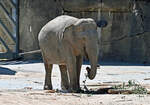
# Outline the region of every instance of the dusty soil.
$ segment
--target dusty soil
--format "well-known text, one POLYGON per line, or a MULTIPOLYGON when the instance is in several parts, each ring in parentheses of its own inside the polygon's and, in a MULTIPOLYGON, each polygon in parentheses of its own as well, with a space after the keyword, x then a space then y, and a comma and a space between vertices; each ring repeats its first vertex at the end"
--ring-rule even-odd
MULTIPOLYGON (((34 61, 13 61, 9 62, 1 62, 0 65, 0 105, 150 105, 150 95, 139 95, 131 94, 133 95, 114 94, 94 94, 64 93, 58 92, 60 93, 51 93, 54 91, 44 91, 43 88, 44 76, 45 72, 44 71, 44 67, 43 63, 34 61)), ((137 81, 148 89, 150 89, 150 66, 139 65, 133 64, 120 64, 116 63, 118 64, 103 64, 99 69, 98 67, 98 71, 97 75, 95 79, 91 81, 92 80, 87 79, 86 84, 88 88, 88 89, 103 88, 107 88, 115 84, 121 84, 122 82, 126 82, 129 80, 135 80, 137 81)), ((59 70, 57 65, 54 65, 52 78, 53 82, 53 88, 56 89, 60 90, 60 75, 59 70)), ((81 80, 81 87, 83 87, 83 82, 85 79, 85 75, 84 75, 86 71, 85 68, 90 65, 83 65, 82 67, 81 80)))
POLYGON ((0 104, 3 105, 150 105, 150 96, 146 95, 138 96, 140 95, 111 95, 107 94, 93 95, 84 94, 66 93, 47 93, 44 91, 26 91, 14 92, 2 91, 4 92, 0 92, 0 104))

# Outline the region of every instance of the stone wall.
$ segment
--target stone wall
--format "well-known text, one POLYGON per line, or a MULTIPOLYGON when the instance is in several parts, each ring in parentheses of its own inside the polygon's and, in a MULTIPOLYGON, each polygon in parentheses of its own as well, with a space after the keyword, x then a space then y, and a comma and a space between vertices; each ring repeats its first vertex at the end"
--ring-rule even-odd
POLYGON ((23 52, 33 50, 35 50, 39 48, 37 38, 38 33, 43 25, 52 19, 59 15, 64 14, 71 15, 79 18, 86 17, 90 17, 94 19, 95 19, 95 21, 102 19, 104 19, 108 21, 108 23, 107 27, 103 28, 101 34, 101 46, 102 50, 101 54, 100 59, 108 61, 124 61, 131 62, 150 63, 150 35, 149 37, 150 31, 150 2, 147 0, 137 0, 134 4, 133 0, 77 0, 24 0, 20 0, 20 50, 23 52))

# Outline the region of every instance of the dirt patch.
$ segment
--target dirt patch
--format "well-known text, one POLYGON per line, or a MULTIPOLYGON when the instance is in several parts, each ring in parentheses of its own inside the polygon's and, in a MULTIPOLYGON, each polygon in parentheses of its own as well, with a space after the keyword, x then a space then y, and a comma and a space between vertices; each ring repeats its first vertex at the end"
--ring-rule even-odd
POLYGON ((140 95, 118 95, 100 94, 90 94, 72 93, 48 93, 45 91, 36 91, 16 92, 10 91, 12 92, 4 91, 0 94, 3 94, 1 98, 0 96, 0 105, 149 105, 150 101, 150 96, 148 95, 138 96, 140 95))

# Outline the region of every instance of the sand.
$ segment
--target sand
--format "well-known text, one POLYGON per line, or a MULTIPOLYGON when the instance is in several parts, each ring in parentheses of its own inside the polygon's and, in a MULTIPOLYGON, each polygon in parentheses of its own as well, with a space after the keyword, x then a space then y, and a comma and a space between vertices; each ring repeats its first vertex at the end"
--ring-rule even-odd
MULTIPOLYGON (((142 95, 136 94, 138 95, 132 94, 128 95, 118 94, 99 94, 67 93, 62 93, 60 92, 52 93, 49 91, 45 91, 43 90, 44 78, 45 73, 44 70, 44 66, 42 62, 20 61, 13 61, 9 62, 5 62, 0 64, 0 105, 150 105, 150 95, 142 95), (6 72, 1 72, 4 71, 6 72)), ((97 75, 95 79, 91 81, 92 80, 87 79, 86 84, 89 89, 100 88, 100 84, 110 84, 110 85, 114 84, 118 84, 123 82, 127 82, 129 80, 135 80, 149 89, 150 85, 150 80, 147 78, 150 78, 150 66, 139 65, 133 64, 103 64, 98 70, 98 71, 97 75)), ((56 89, 60 90, 60 75, 59 70, 57 65, 54 65, 52 78, 53 82, 53 86, 55 90, 56 89)), ((83 87, 83 82, 85 79, 85 75, 84 75, 86 71, 85 68, 90 65, 83 65, 82 67, 81 80, 81 87, 83 87)))

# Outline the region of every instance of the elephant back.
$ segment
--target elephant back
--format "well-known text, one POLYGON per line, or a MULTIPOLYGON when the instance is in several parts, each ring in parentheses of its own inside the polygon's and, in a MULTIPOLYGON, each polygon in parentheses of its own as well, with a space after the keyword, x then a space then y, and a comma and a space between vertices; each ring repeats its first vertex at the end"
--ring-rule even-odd
POLYGON ((63 15, 59 16, 48 22, 41 30, 39 34, 39 38, 41 35, 41 33, 47 35, 51 35, 48 33, 56 33, 57 37, 58 35, 60 39, 61 38, 63 37, 63 33, 67 27, 71 26, 72 25, 78 21, 78 18, 77 18, 70 16, 66 15, 63 15))

